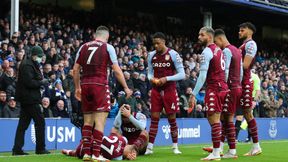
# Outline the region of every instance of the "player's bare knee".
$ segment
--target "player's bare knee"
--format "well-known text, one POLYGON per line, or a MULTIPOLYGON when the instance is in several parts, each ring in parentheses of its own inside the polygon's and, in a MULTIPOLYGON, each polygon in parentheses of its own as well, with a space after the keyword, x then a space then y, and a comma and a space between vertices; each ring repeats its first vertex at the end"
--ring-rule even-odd
POLYGON ((248 122, 253 119, 253 115, 251 111, 247 110, 245 111, 244 112, 244 116, 247 122, 248 122))
POLYGON ((213 123, 217 123, 216 122, 215 118, 214 118, 210 116, 207 117, 207 118, 210 125, 215 124, 213 123))
POLYGON ((174 113, 172 114, 167 114, 168 116, 168 120, 171 120, 176 119, 176 114, 174 113))
POLYGON ((227 116, 227 121, 229 122, 233 122, 234 116, 234 114, 229 114, 228 118, 227 116))
POLYGON ((220 113, 209 113, 207 117, 208 121, 209 121, 210 125, 217 123, 220 123, 220 113))
POLYGON ((160 113, 152 113, 151 115, 151 119, 156 120, 160 120, 160 113))

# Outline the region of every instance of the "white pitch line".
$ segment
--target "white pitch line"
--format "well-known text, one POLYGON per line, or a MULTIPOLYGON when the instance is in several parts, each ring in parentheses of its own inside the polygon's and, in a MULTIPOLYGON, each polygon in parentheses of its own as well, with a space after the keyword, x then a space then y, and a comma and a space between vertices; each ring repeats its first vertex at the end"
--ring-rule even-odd
MULTIPOLYGON (((199 144, 201 145, 197 144, 195 145, 191 144, 187 145, 186 144, 184 145, 179 145, 179 148, 197 148, 205 146, 210 146, 213 144, 208 145, 210 144, 199 144)), ((282 140, 284 141, 264 141, 259 143, 262 144, 262 143, 265 144, 276 143, 274 144, 279 143, 288 143, 288 141, 286 140, 282 140)), ((156 146, 156 148, 160 150, 163 149, 163 150, 167 149, 171 149, 171 146, 161 146, 163 147, 159 146, 156 146), (157 148, 158 147, 160 148, 157 148)), ((237 143, 237 145, 249 145, 252 143, 237 143)))
MULTIPOLYGON (((49 156, 54 155, 52 156, 61 154, 63 153, 57 152, 55 153, 39 155, 35 154, 19 156, 11 156, 13 155, 5 156, 0 156, 0 158, 16 158, 30 156, 28 157, 39 156, 49 156)), ((190 145, 180 145, 179 148, 197 148, 201 147, 200 148, 204 146, 209 146, 209 144, 199 144, 201 145, 197 144, 196 145, 190 144, 192 145, 188 144, 190 145)), ((282 141, 264 141, 259 143, 262 144, 267 144, 276 143, 274 144, 279 143, 288 143, 287 139, 282 141)), ((159 149, 160 150, 164 150, 171 149, 171 146, 156 146, 157 150, 159 149)), ((252 143, 250 143, 239 143, 236 145, 248 145, 252 143)), ((69 157, 68 155, 67 157, 69 157)))
MULTIPOLYGON (((26 155, 12 156, 13 155, 5 156, 4 155, 0 156, 0 158, 18 158, 22 157, 20 158, 25 157, 29 157, 44 156, 49 156, 54 155, 52 156, 61 154, 63 153, 52 153, 50 154, 43 154, 41 155, 33 154, 26 155)), ((67 157, 69 157, 68 155, 67 157)))

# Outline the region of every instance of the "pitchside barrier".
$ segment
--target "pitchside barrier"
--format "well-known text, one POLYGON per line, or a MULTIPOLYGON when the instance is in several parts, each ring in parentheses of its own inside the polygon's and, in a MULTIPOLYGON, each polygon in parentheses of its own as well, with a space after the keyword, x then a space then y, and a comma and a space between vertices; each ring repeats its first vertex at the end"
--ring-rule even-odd
MULTIPOLYGON (((81 137, 80 130, 71 124, 69 119, 46 119, 46 148, 50 150, 57 150, 65 148, 68 149, 74 149, 78 144, 81 137)), ((210 127, 206 119, 184 118, 177 119, 178 127, 178 132, 179 144, 187 144, 206 143, 210 143, 211 139, 210 127)), ((258 118, 257 120, 260 140, 273 140, 288 139, 288 118, 278 118, 274 119, 270 118, 258 118)), ((18 119, 0 119, 0 152, 4 152, 11 151, 13 146, 15 134, 18 122, 18 119)), ((157 145, 171 145, 172 143, 170 132, 170 128, 167 119, 160 119, 159 124, 158 134, 155 143, 157 145)), ((35 135, 35 127, 32 121, 26 133, 25 138, 25 145, 23 149, 26 151, 35 149, 36 136, 35 135)), ((108 135, 113 125, 113 119, 107 119, 105 130, 105 135, 108 135)), ((241 131, 238 139, 244 140, 247 135, 247 131, 241 131)), ((148 119, 147 124, 147 129, 149 129, 150 122, 148 119)))

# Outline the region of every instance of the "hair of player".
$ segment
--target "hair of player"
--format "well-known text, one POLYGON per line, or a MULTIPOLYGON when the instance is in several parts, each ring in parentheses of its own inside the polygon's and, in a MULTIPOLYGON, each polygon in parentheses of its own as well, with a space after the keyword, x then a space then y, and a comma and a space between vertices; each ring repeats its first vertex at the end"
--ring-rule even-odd
POLYGON ((221 36, 226 36, 224 30, 222 29, 215 29, 214 33, 214 37, 221 36))
POLYGON ((166 40, 165 34, 161 32, 156 32, 152 37, 153 39, 158 38, 165 40, 166 40))
POLYGON ((204 27, 203 27, 199 30, 202 30, 211 35, 214 37, 215 32, 213 28, 211 27, 206 26, 204 27))
POLYGON ((240 23, 239 28, 247 28, 253 31, 253 33, 256 33, 256 29, 255 25, 250 22, 245 22, 241 24, 240 23))
POLYGON ((109 34, 109 29, 105 26, 101 26, 103 25, 99 26, 96 30, 96 36, 103 36, 109 34))

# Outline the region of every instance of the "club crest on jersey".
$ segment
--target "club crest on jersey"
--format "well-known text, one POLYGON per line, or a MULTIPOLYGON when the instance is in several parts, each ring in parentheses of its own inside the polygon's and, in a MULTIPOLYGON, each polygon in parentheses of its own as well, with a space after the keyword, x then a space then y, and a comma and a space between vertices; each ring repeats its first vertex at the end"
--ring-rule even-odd
POLYGON ((165 59, 167 62, 170 58, 170 55, 165 55, 165 59))

